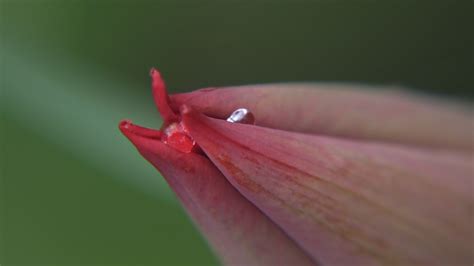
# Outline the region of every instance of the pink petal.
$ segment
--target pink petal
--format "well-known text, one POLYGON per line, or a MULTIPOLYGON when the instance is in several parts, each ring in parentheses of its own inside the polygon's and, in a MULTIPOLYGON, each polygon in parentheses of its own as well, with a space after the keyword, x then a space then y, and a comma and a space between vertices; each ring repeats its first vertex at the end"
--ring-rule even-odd
POLYGON ((142 155, 161 172, 171 187, 176 193, 191 216, 225 264, 236 265, 314 265, 313 261, 268 218, 234 188, 208 159, 202 155, 194 153, 182 153, 160 142, 161 132, 136 126, 127 121, 120 123, 120 129, 131 141, 142 155))
MULTIPOLYGON (((231 123, 206 117, 192 111, 184 110, 183 121, 191 135, 228 180, 248 199, 280 226, 314 258, 326 265, 341 265, 398 264, 413 265, 418 263, 451 265, 460 263, 471 264, 473 259, 472 247, 473 227, 473 154, 422 150, 393 145, 358 142, 328 137, 295 133, 249 125, 231 123)), ((255 103, 251 107, 259 114, 267 103, 264 97, 256 97, 264 101, 262 105, 255 103)), ((222 101, 231 99, 224 97, 222 101)))
POLYGON ((257 124, 261 126, 299 132, 312 133, 361 139, 368 139, 442 148, 473 149, 472 132, 474 132, 474 123, 472 110, 449 105, 425 98, 395 91, 377 90, 370 90, 364 87, 332 84, 309 85, 293 84, 282 84, 278 85, 263 85, 216 89, 206 89, 170 96, 174 107, 186 104, 212 117, 225 118, 235 109, 243 107, 250 109, 255 115, 257 124))

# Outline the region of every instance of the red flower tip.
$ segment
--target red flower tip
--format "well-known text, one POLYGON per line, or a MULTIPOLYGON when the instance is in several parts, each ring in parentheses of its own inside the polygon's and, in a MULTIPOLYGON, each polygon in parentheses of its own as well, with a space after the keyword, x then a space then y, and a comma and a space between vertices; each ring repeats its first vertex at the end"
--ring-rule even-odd
POLYGON ((163 118, 165 127, 173 122, 177 122, 179 119, 178 115, 174 112, 170 106, 170 102, 169 97, 166 90, 166 86, 158 70, 152 68, 150 71, 150 75, 152 79, 152 91, 155 103, 157 107, 159 112, 163 118))
MULTIPOLYGON (((170 101, 167 93, 165 84, 158 70, 151 68, 150 75, 152 78, 152 90, 155 102, 159 111, 163 118, 164 122, 161 131, 142 127, 132 124, 132 122, 128 120, 123 120, 119 125, 120 130, 131 140, 135 136, 145 137, 146 138, 157 139, 177 150, 184 153, 199 152, 199 149, 186 128, 181 122, 181 118, 179 114, 174 112, 170 106, 170 101)), ((182 111, 185 112, 187 107, 184 105, 182 111)))
POLYGON ((129 120, 122 120, 119 124, 119 128, 123 134, 129 138, 129 139, 134 136, 138 136, 153 139, 161 139, 163 134, 160 130, 151 129, 139 126, 134 124, 129 120))
POLYGON ((125 119, 121 121, 120 121, 119 125, 119 129, 122 131, 123 130, 127 130, 129 129, 131 124, 132 124, 131 120, 125 119))

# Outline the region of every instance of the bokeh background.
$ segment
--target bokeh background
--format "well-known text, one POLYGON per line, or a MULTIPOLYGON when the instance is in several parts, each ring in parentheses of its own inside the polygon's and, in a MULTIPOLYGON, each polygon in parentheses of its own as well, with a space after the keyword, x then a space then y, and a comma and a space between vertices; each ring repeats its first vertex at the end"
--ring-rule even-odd
POLYGON ((118 131, 117 124, 123 117, 150 127, 159 127, 161 123, 150 96, 148 71, 153 65, 160 69, 172 91, 189 91, 200 87, 295 81, 343 81, 382 85, 404 86, 441 97, 473 100, 473 66, 472 1, 400 0, 395 1, 357 0, 340 0, 208 1, 80 0, 46 1, 0 0, 0 70, 1 101, 0 264, 5 265, 23 263, 67 264, 104 263, 172 265, 216 265, 217 261, 161 177, 136 151, 118 131))

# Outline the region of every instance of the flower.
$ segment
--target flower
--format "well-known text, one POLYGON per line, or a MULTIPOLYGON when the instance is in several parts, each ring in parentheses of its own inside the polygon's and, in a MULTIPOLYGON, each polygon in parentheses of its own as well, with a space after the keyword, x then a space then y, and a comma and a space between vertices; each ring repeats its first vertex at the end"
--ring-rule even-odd
POLYGON ((399 93, 346 89, 313 88, 309 85, 267 85, 220 89, 205 89, 169 97, 159 73, 152 69, 153 93, 158 109, 165 121, 161 131, 139 127, 128 121, 121 122, 120 128, 142 155, 160 171, 181 200, 186 209, 224 263, 240 265, 302 265, 311 264, 334 265, 359 264, 472 264, 473 172, 471 111, 399 93), (256 117, 256 125, 230 123, 224 120, 232 111, 241 107, 249 108, 256 117))

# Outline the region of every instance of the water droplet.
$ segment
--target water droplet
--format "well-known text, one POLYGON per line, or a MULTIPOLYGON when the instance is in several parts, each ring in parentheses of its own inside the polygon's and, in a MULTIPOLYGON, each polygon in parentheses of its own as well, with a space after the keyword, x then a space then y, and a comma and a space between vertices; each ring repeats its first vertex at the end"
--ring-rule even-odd
POLYGON ((234 123, 253 124, 254 124, 255 120, 254 116, 248 109, 244 108, 240 108, 236 110, 227 118, 228 123, 229 122, 234 123))

